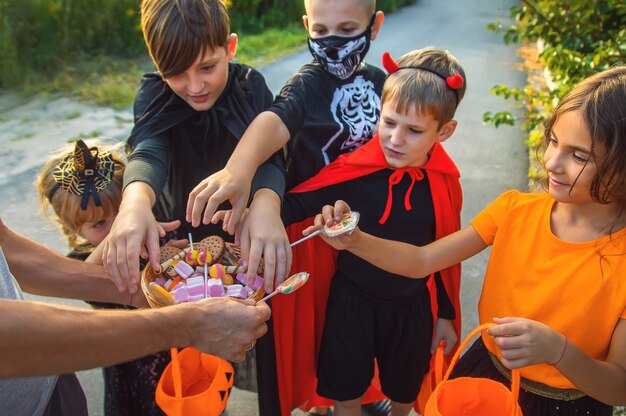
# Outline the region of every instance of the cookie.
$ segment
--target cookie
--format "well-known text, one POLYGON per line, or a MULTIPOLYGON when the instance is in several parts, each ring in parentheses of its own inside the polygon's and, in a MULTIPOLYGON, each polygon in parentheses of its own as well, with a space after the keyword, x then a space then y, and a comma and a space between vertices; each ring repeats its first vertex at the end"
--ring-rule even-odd
POLYGON ((224 252, 225 246, 225 242, 221 237, 214 235, 205 238, 199 242, 193 245, 195 250, 202 251, 206 251, 210 252, 212 257, 213 263, 217 263, 224 252))
POLYGON ((179 254, 182 250, 178 248, 171 246, 163 246, 161 247, 160 248, 160 263, 162 263, 174 257, 179 254))

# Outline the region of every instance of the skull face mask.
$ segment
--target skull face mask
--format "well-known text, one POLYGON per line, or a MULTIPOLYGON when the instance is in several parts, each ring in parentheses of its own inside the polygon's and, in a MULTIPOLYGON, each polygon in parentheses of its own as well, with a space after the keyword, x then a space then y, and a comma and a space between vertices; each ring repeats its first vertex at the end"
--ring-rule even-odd
POLYGON ((363 33, 352 37, 345 37, 333 35, 320 38, 309 38, 308 43, 309 49, 314 58, 327 72, 336 77, 343 80, 351 76, 362 62, 370 47, 371 29, 375 20, 375 15, 373 15, 369 25, 363 33))

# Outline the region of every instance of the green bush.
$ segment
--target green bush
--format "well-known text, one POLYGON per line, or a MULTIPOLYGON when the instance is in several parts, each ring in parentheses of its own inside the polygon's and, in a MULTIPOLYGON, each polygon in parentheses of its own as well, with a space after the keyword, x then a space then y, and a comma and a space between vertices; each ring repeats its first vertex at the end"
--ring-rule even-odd
MULTIPOLYGON (((67 71, 83 62, 103 57, 126 59, 146 55, 146 50, 140 30, 139 0, 0 0, 0 88, 29 84, 29 80, 37 80, 34 85, 43 77, 53 78, 61 71, 67 71)), ((231 29, 241 34, 254 34, 272 28, 282 28, 294 24, 300 24, 304 11, 303 0, 230 0, 231 29)), ((386 12, 394 11, 404 5, 413 3, 417 0, 378 0, 377 7, 386 12)))
MULTIPOLYGON (((521 6, 511 7, 511 16, 517 23, 506 29, 500 22, 489 24, 488 29, 500 33, 506 44, 524 41, 542 42, 543 47, 539 54, 540 63, 548 70, 554 84, 552 89, 539 89, 534 86, 527 85, 521 88, 510 88, 505 85, 497 85, 491 90, 495 95, 514 100, 524 108, 522 129, 531 130, 542 125, 554 104, 564 93, 586 77, 616 64, 623 63, 626 58, 626 3, 622 0, 566 0, 562 1, 544 0, 531 1, 523 0, 521 6)), ((483 120, 496 126, 504 124, 513 126, 517 120, 510 112, 501 111, 494 113, 484 113, 483 120)))

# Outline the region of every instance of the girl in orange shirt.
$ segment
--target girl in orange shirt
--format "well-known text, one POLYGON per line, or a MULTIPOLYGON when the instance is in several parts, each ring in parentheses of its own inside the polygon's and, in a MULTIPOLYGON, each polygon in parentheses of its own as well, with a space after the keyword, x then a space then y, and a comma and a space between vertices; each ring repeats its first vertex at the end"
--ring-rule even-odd
MULTIPOLYGON (((483 211, 466 228, 423 247, 377 238, 358 230, 326 241, 337 249, 345 249, 390 272, 417 278, 460 262, 492 245, 492 249, 478 306, 480 323, 495 322, 497 326, 490 328, 462 357, 452 376, 488 377, 509 385, 510 369, 519 368, 522 376, 519 403, 525 415, 612 415, 612 405, 626 404, 626 233, 626 73, 626 66, 619 66, 594 75, 579 84, 560 101, 547 124, 543 162, 546 170, 545 193, 506 192, 483 211)), ((349 208, 342 200, 333 206, 326 206, 306 233, 331 223, 349 208)))

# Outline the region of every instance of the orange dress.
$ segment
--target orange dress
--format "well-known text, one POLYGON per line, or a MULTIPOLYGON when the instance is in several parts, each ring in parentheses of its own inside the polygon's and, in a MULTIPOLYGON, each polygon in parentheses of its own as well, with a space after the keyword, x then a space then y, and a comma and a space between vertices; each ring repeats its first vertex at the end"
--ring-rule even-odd
MULTIPOLYGON (((492 317, 523 317, 541 322, 566 335, 569 340, 592 358, 606 360, 613 331, 619 319, 626 319, 626 228, 600 239, 586 242, 567 242, 556 237, 551 231, 550 218, 554 200, 549 194, 529 194, 508 190, 474 219, 471 223, 486 244, 493 245, 478 307, 480 323, 492 322, 492 317)), ((539 364, 520 369, 522 377, 560 389, 574 388, 573 384, 554 367, 546 364, 539 364)), ((491 336, 483 335, 484 344, 493 354, 499 354, 491 336)))

